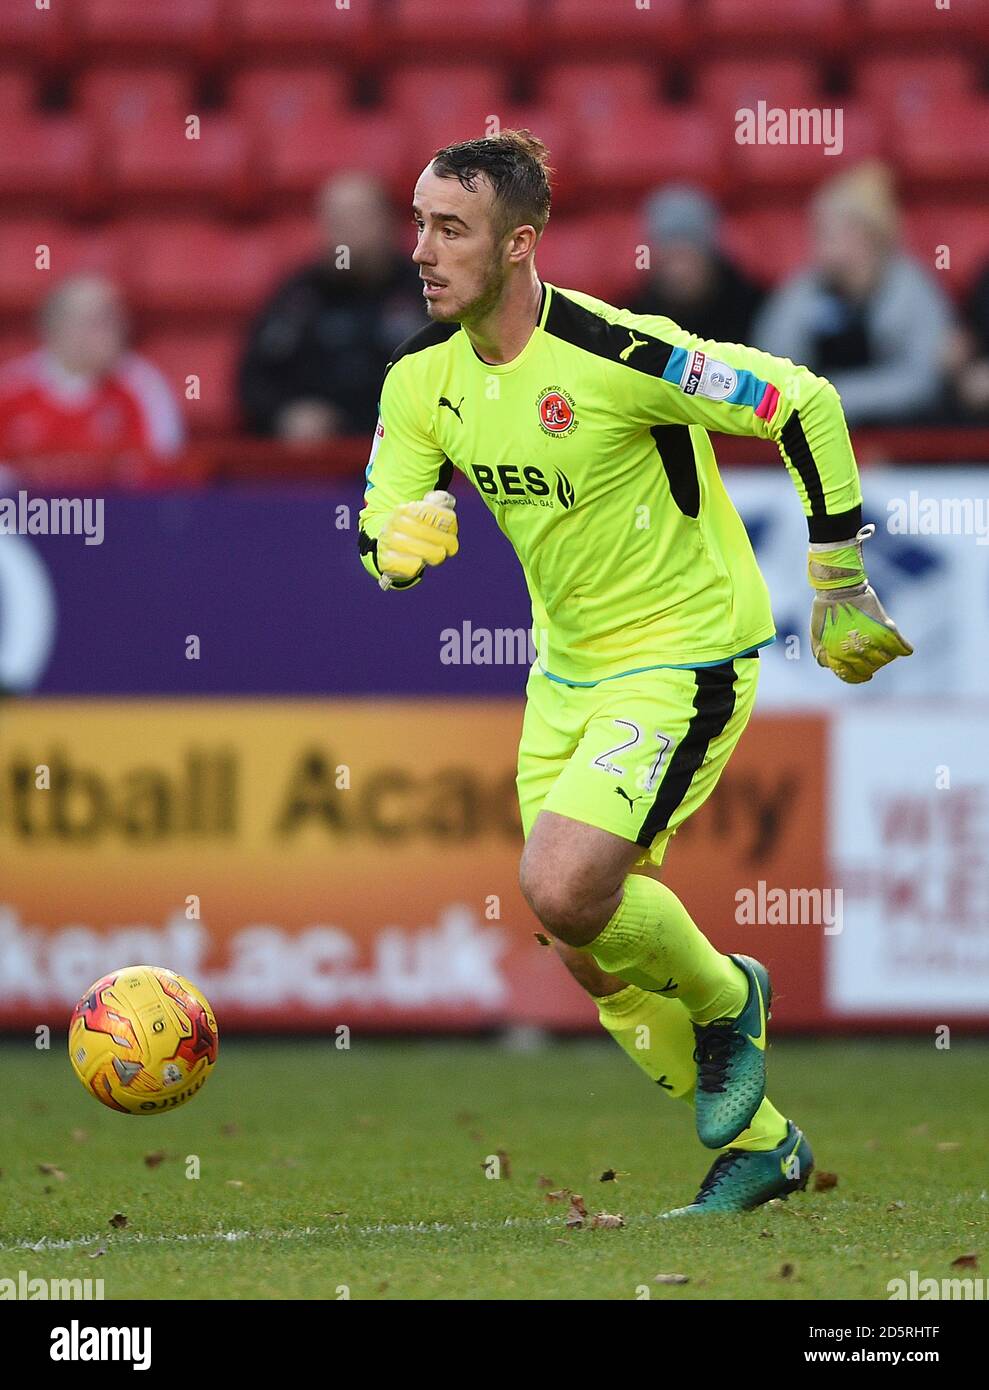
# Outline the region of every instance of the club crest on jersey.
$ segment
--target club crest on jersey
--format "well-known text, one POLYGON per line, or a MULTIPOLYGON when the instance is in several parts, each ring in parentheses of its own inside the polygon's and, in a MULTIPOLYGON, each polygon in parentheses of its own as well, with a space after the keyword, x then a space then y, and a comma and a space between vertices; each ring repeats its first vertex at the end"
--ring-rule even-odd
POLYGON ((709 358, 703 351, 696 350, 691 353, 681 378, 680 387, 684 394, 697 395, 716 400, 728 399, 737 386, 737 372, 726 363, 709 358))
POLYGON ((556 438, 572 432, 578 423, 574 411, 572 398, 559 387, 554 386, 544 389, 537 401, 537 407, 540 425, 544 432, 556 438))

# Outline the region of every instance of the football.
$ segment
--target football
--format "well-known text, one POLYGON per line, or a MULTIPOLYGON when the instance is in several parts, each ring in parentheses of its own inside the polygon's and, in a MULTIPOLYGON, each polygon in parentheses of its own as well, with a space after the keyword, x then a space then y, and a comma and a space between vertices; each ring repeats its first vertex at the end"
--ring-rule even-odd
POLYGON ((209 1003, 194 985, 176 973, 160 967, 143 965, 127 967, 106 975, 93 984, 72 1012, 67 1043, 72 1067, 85 1088, 103 1104, 117 1112, 135 1115, 152 1115, 172 1110, 188 1102, 202 1087, 215 1066, 218 1049, 217 1025, 209 1003))

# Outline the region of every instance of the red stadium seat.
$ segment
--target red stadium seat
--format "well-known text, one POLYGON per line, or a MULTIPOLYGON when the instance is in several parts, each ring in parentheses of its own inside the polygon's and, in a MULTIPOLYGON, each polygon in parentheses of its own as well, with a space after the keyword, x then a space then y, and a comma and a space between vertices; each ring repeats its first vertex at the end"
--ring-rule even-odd
POLYGON ((989 262, 989 209, 977 203, 925 204, 907 208, 903 218, 904 243, 925 269, 944 279, 955 294, 961 295, 967 291, 975 277, 989 262), (945 266, 939 252, 940 247, 948 248, 950 264, 945 266))
POLYGON ((483 4, 470 7, 466 15, 463 0, 394 0, 388 14, 389 46, 398 52, 409 46, 419 55, 427 53, 431 56, 449 52, 452 37, 461 35, 467 25, 472 47, 488 54, 508 55, 522 49, 526 41, 526 26, 530 11, 529 0, 484 0, 483 4))
POLYGON ((290 128, 301 119, 310 114, 327 117, 348 107, 349 81, 343 72, 323 66, 303 67, 265 67, 241 71, 232 79, 229 94, 233 109, 247 125, 259 132, 290 128))
POLYGON ((492 117, 499 122, 507 103, 503 70, 490 64, 460 65, 436 65, 397 68, 384 83, 390 121, 406 135, 411 163, 417 165, 413 178, 435 150, 456 141, 482 136, 493 130, 492 117))
POLYGON ((722 242, 725 252, 763 286, 775 286, 807 266, 811 251, 808 221, 805 210, 775 207, 755 209, 751 212, 736 214, 727 219, 723 229, 722 242))
POLYGON ((705 34, 712 40, 750 41, 764 50, 767 46, 777 51, 792 41, 798 41, 803 49, 809 37, 816 45, 829 46, 840 41, 849 8, 846 0, 788 0, 784 13, 748 0, 706 0, 702 21, 705 34))
POLYGON ((547 51, 557 53, 563 50, 600 51, 605 48, 628 50, 630 46, 649 53, 651 60, 659 53, 666 54, 687 44, 693 35, 691 18, 697 8, 686 0, 656 0, 646 9, 633 4, 603 4, 601 0, 540 0, 536 33, 545 35, 547 51))
MULTIPOLYGON (((485 117, 500 114, 506 103, 507 93, 503 71, 492 64, 467 64, 453 65, 433 64, 397 67, 384 81, 384 96, 386 104, 395 119, 412 128, 442 129, 444 122, 460 129, 466 120, 477 134, 482 134, 485 117)), ((448 140, 462 138, 454 133, 448 140)))
POLYGON ((766 58, 757 63, 745 58, 714 59, 704 65, 699 74, 694 98, 717 114, 732 113, 741 108, 757 109, 759 100, 766 101, 769 106, 801 107, 822 101, 820 75, 814 63, 801 58, 766 58))
POLYGON ((552 219, 538 249, 536 258, 540 275, 553 284, 586 292, 611 302, 631 298, 636 288, 636 250, 644 241, 638 213, 604 213, 568 218, 552 219))
POLYGON ((121 268, 116 242, 101 228, 78 229, 73 224, 54 219, 46 213, 33 217, 16 218, 0 221, 0 313, 22 315, 34 312, 52 287, 66 276, 83 271, 98 271, 119 280, 121 268), (37 269, 38 247, 49 247, 50 270, 37 269))
POLYGON ((578 62, 554 64, 543 72, 540 84, 540 95, 543 102, 552 109, 558 110, 569 120, 595 121, 601 119, 614 120, 626 107, 646 107, 658 100, 656 67, 650 63, 638 61, 620 62, 578 62))
POLYGON ((74 27, 84 48, 95 57, 104 58, 110 54, 144 59, 150 54, 159 60, 165 53, 188 55, 198 59, 210 59, 220 48, 224 0, 169 0, 165 3, 135 3, 131 0, 76 0, 73 10, 74 27))
POLYGON ((27 3, 23 0, 0 0, 0 31, 5 58, 21 55, 31 61, 56 64, 66 55, 70 39, 68 17, 72 11, 69 6, 54 4, 48 9, 40 10, 32 3, 27 3))
POLYGON ((94 143, 92 134, 83 119, 68 116, 28 117, 5 120, 4 137, 0 144, 0 184, 5 198, 22 202, 39 202, 49 207, 83 210, 91 203, 95 193, 94 143))
POLYGON ((186 122, 171 116, 153 115, 143 126, 123 129, 106 146, 107 175, 117 203, 131 208, 136 201, 166 204, 171 208, 175 200, 205 200, 212 205, 243 206, 251 196, 253 166, 248 138, 238 122, 226 115, 206 111, 201 118, 200 139, 186 139, 186 122))
POLYGON ((0 369, 8 363, 29 353, 38 346, 35 335, 25 330, 9 329, 5 328, 0 331, 0 369))
POLYGON ((280 217, 268 221, 262 228, 262 234, 268 242, 268 258, 272 271, 272 284, 298 268, 319 258, 322 248, 319 228, 313 217, 309 216, 280 217))
POLYGON ((738 144, 736 128, 728 135, 734 172, 740 187, 748 195, 761 196, 768 192, 795 195, 833 176, 846 171, 862 160, 882 155, 886 150, 882 127, 861 104, 842 100, 826 103, 826 109, 839 109, 842 113, 842 136, 841 153, 828 155, 824 145, 808 143, 774 144, 764 143, 738 144))
POLYGON ((926 108, 904 115, 895 123, 894 138, 904 179, 929 186, 951 184, 961 187, 984 186, 989 177, 989 99, 981 96, 971 97, 945 97, 926 108))
POLYGON ((356 113, 325 117, 309 113, 275 138, 271 138, 262 146, 263 172, 273 192, 307 201, 329 175, 346 170, 363 170, 378 175, 394 192, 403 191, 407 203, 411 198, 411 181, 417 171, 412 171, 405 130, 389 115, 356 113))
POLYGON ((373 42, 380 32, 386 35, 389 31, 380 14, 379 0, 356 0, 345 10, 323 0, 237 0, 230 17, 229 36, 232 45, 248 59, 255 59, 262 53, 266 59, 287 54, 312 59, 314 53, 325 58, 329 67, 337 56, 362 49, 373 42))
POLYGON ((76 90, 77 105, 92 123, 115 132, 126 127, 142 126, 150 120, 174 118, 180 121, 194 110, 192 82, 188 71, 170 68, 138 69, 127 67, 97 68, 88 69, 79 77, 76 90))
POLYGON ((571 174, 571 151, 573 136, 573 125, 559 109, 545 104, 534 105, 509 105, 500 111, 502 129, 528 129, 548 147, 550 167, 557 172, 551 177, 554 207, 563 207, 581 192, 571 174))
POLYGON ((0 118, 5 120, 28 115, 34 108, 36 94, 34 79, 27 71, 13 69, 2 69, 0 73, 0 118))
POLYGON ((866 58, 859 62, 856 72, 856 88, 858 95, 870 104, 878 115, 883 114, 896 119, 907 118, 927 112, 940 101, 953 96, 972 94, 975 88, 975 78, 972 66, 961 54, 934 54, 927 55, 883 55, 866 58))
POLYGON ((137 220, 117 225, 117 236, 128 266, 127 282, 136 311, 154 316, 217 317, 239 318, 250 312, 268 289, 272 278, 271 243, 264 230, 244 231, 202 218, 137 220))
POLYGON ((857 0, 856 16, 871 32, 891 37, 932 37, 939 42, 950 43, 966 35, 981 35, 984 41, 986 31, 986 17, 985 0, 951 0, 949 9, 940 8, 933 3, 906 3, 902 0, 857 0))
POLYGON ((156 331, 137 344, 138 351, 151 360, 163 373, 178 398, 187 426, 193 436, 214 435, 233 431, 238 422, 235 382, 236 367, 241 345, 237 335, 225 330, 206 330, 195 332, 184 330, 156 331), (187 384, 190 376, 198 377, 199 399, 189 399, 186 391, 197 389, 195 383, 187 384))
POLYGON ((727 141, 712 118, 696 108, 650 106, 628 108, 610 117, 591 120, 581 127, 576 148, 581 155, 580 173, 591 183, 598 197, 641 196, 660 182, 686 179, 715 190, 722 180, 727 141))

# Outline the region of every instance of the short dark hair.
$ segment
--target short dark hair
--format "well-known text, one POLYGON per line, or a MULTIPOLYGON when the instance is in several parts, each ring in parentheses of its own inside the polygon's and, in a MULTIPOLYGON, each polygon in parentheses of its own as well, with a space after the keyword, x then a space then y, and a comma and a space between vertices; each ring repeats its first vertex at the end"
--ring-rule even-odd
POLYGON ((476 191, 476 177, 483 173, 494 188, 496 224, 499 238, 518 225, 531 224, 540 236, 549 218, 551 201, 549 153, 545 145, 529 129, 511 129, 492 136, 477 138, 452 144, 436 152, 432 160, 433 172, 442 178, 454 177, 469 191, 476 191))

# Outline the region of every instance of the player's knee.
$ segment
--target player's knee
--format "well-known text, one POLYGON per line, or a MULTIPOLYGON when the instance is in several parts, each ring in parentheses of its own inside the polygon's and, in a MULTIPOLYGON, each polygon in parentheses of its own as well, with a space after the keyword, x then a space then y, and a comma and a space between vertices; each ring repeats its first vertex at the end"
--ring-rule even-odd
POLYGON ((599 895, 581 883, 579 877, 567 873, 562 869, 524 855, 520 869, 520 885, 528 903, 546 930, 559 940, 573 947, 584 946, 598 934, 610 914, 605 912, 599 895))

